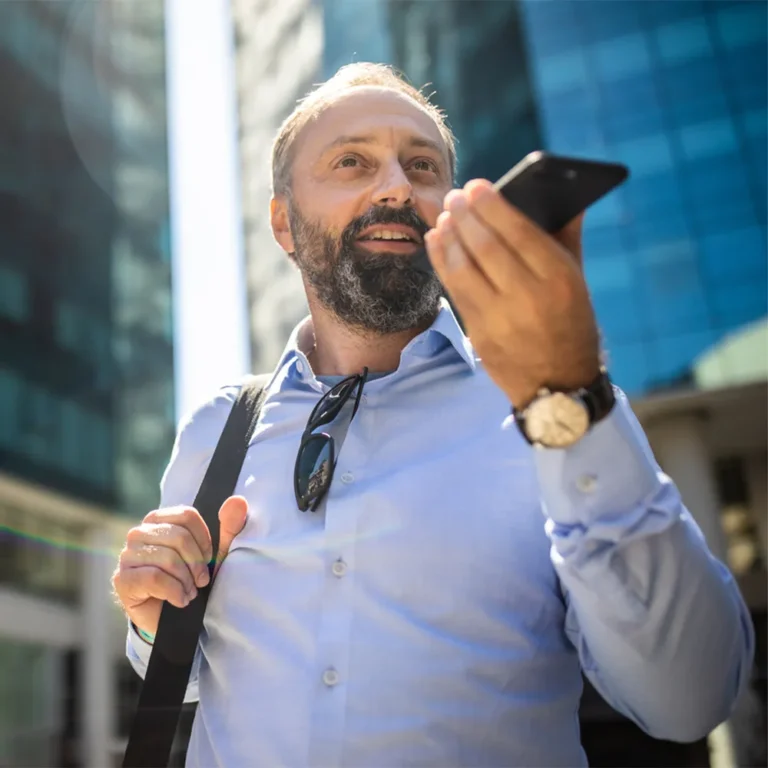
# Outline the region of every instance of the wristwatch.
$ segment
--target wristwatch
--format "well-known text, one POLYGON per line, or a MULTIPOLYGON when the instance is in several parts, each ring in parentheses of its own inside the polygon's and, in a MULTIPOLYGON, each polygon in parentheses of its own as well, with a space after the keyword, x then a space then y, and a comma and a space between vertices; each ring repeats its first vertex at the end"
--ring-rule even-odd
POLYGON ((513 406, 512 411, 516 424, 527 441, 535 447, 550 448, 566 448, 580 440, 597 423, 609 414, 616 402, 613 387, 607 371, 603 368, 591 384, 574 392, 565 393, 542 388, 532 402, 520 411, 513 406))

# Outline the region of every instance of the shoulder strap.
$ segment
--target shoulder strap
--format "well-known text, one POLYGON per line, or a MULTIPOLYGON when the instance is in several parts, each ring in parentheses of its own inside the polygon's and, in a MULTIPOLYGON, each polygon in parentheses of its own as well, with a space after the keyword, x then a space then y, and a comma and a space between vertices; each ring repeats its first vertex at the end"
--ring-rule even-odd
MULTIPOLYGON (((167 766, 194 658, 212 583, 198 591, 198 597, 182 610, 167 602, 163 604, 158 628, 124 757, 123 768, 157 768, 167 766)), ((194 506, 202 516, 210 531, 214 553, 218 552, 220 530, 218 512, 222 504, 234 491, 248 447, 257 423, 270 375, 250 377, 242 387, 226 423, 194 502, 194 506)))

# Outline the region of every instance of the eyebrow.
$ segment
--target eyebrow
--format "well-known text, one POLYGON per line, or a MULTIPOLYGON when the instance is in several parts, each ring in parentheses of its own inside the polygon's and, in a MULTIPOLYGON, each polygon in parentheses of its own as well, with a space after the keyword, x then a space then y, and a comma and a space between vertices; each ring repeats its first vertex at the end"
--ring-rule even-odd
MULTIPOLYGON (((323 151, 323 155, 330 150, 342 146, 353 144, 359 144, 368 145, 377 143, 376 137, 372 135, 361 135, 357 136, 349 135, 342 135, 327 145, 323 151)), ((409 147, 429 149, 441 156, 445 155, 445 148, 439 143, 433 140, 422 137, 413 136, 407 142, 409 147)))

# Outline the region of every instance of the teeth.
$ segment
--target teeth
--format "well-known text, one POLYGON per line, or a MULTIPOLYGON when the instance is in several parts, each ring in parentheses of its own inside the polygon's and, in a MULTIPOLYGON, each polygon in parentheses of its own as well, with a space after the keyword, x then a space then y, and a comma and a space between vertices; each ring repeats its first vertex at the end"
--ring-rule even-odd
POLYGON ((404 240, 408 241, 412 239, 403 233, 385 230, 383 230, 372 234, 366 239, 377 240, 404 240))

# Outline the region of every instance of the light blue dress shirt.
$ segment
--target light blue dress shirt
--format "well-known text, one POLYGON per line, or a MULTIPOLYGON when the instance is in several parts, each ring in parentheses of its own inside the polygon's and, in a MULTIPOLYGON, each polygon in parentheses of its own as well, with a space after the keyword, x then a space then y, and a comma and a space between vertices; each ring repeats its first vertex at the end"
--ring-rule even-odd
MULTIPOLYGON (((729 571, 711 555, 671 480, 660 471, 625 397, 585 438, 567 450, 533 450, 518 433, 504 395, 490 380, 446 304, 433 325, 404 348, 397 371, 368 382, 360 408, 344 439, 332 487, 318 513, 298 512, 291 479, 297 450, 311 409, 328 386, 316 380, 294 333, 276 370, 236 491, 249 501, 248 518, 214 584, 187 700, 200 700, 188 751, 189 766, 253 767, 552 766, 585 765, 578 722, 582 670, 607 700, 655 737, 684 741, 701 738, 727 717, 751 667, 754 641, 749 616, 729 571)), ((183 422, 162 485, 162 506, 191 505, 238 390, 229 386, 183 422)), ((138 674, 144 674, 152 647, 129 630, 126 652, 138 674)))

